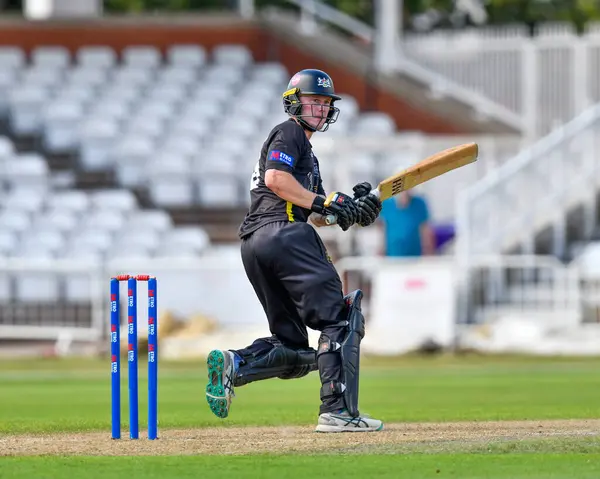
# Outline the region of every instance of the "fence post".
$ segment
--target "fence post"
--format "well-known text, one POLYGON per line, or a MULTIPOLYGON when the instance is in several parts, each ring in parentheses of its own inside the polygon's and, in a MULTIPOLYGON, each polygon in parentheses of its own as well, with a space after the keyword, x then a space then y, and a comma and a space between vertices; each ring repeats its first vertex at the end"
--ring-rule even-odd
POLYGON ((539 126, 539 118, 537 110, 537 97, 539 81, 538 80, 539 75, 538 54, 539 49, 534 45, 533 40, 527 40, 522 43, 521 63, 522 79, 522 90, 521 94, 522 108, 522 115, 524 119, 524 134, 526 144, 531 144, 535 141, 539 126))

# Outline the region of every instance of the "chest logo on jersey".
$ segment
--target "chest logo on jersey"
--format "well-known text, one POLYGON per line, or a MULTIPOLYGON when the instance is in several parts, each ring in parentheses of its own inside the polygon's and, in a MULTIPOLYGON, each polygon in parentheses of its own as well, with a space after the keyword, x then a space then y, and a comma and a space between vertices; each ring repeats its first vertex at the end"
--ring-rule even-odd
POLYGON ((270 152, 269 159, 270 161, 274 161, 282 163, 287 165, 291 167, 293 166, 295 161, 293 157, 281 151, 275 150, 274 150, 270 152))

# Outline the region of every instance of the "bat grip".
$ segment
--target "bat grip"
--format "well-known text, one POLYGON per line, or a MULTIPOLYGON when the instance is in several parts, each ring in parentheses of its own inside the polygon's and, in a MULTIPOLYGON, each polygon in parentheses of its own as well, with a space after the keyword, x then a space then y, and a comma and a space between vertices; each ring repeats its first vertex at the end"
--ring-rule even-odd
MULTIPOLYGON (((329 225, 333 225, 337 223, 337 216, 333 214, 332 214, 325 216, 325 222, 329 227, 329 225)), ((372 194, 378 197, 380 197, 380 192, 378 188, 374 188, 376 189, 371 190, 370 194, 372 194)))
POLYGON ((337 219, 336 215, 330 214, 325 217, 325 223, 328 225, 332 225, 336 224, 337 220, 337 219))

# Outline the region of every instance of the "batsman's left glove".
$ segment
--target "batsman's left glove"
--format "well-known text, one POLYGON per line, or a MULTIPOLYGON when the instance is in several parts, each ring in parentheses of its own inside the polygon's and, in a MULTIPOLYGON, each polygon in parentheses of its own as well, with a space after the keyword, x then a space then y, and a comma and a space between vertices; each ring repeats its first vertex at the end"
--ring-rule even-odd
POLYGON ((352 197, 340 192, 332 192, 326 199, 320 196, 316 196, 310 210, 325 216, 334 215, 338 225, 344 232, 357 222, 359 213, 358 205, 352 197))
POLYGON ((371 225, 378 217, 382 209, 382 204, 378 196, 371 193, 372 189, 371 184, 367 182, 363 182, 353 186, 354 198, 357 204, 359 212, 357 224, 364 227, 371 225))

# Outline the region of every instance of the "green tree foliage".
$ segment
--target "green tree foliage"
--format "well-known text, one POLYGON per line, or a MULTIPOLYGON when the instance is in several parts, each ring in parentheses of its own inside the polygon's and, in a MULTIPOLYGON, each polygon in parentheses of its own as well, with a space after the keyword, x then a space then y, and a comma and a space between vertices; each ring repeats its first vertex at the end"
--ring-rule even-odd
POLYGON ((514 23, 526 23, 532 26, 544 22, 571 22, 580 33, 587 23, 594 20, 600 20, 600 3, 596 0, 490 0, 487 10, 490 16, 489 23, 495 24, 514 23))
MULTIPOLYGON (((489 17, 488 24, 526 23, 531 26, 543 22, 571 21, 580 32, 590 20, 600 20, 600 0, 484 0, 489 17)), ((238 0, 105 0, 106 10, 110 12, 127 12, 201 10, 233 9, 236 5, 238 0)), ((439 12, 443 18, 449 16, 455 8, 455 0, 403 0, 405 24, 409 24, 412 16, 434 10, 439 12)), ((323 2, 369 24, 374 23, 374 0, 323 0, 323 2)), ((278 6, 284 8, 293 7, 285 0, 255 0, 256 7, 278 6)))
POLYGON ((126 12, 135 13, 159 11, 167 12, 171 12, 195 10, 207 10, 230 9, 236 4, 236 0, 105 0, 105 10, 109 12, 126 12))

